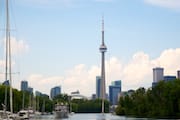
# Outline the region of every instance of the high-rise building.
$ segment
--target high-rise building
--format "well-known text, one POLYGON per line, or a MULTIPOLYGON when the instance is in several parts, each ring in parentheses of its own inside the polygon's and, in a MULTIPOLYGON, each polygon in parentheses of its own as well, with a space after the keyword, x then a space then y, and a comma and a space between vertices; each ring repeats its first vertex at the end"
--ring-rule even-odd
POLYGON ((96 98, 96 94, 92 94, 92 98, 90 99, 95 100, 96 98))
POLYGON ((56 96, 60 94, 61 94, 61 86, 57 86, 53 88, 51 88, 51 93, 50 94, 52 100, 55 96, 56 96))
POLYGON ((10 85, 9 80, 7 80, 2 83, 2 84, 8 86, 10 85))
POLYGON ((169 74, 168 76, 164 76, 164 79, 162 80, 167 81, 171 81, 176 79, 176 76, 171 76, 173 75, 170 76, 169 74))
POLYGON ((28 82, 24 80, 25 81, 21 81, 21 91, 28 91, 28 82))
POLYGON ((42 93, 38 91, 35 91, 35 95, 38 96, 42 96, 42 93))
POLYGON ((121 80, 118 80, 111 83, 113 84, 109 86, 109 100, 112 105, 117 105, 118 101, 118 95, 121 91, 121 80))
POLYGON ((177 79, 180 79, 180 70, 178 70, 177 73, 177 79))
POLYGON ((107 48, 104 41, 104 17, 102 20, 102 44, 101 44, 99 49, 101 53, 102 57, 101 62, 101 90, 100 95, 102 99, 102 113, 104 113, 104 101, 106 96, 106 92, 105 79, 105 53, 107 50, 107 48))
POLYGON ((111 84, 115 86, 121 86, 121 80, 116 80, 118 81, 113 81, 111 84))
POLYGON ((32 87, 28 87, 27 90, 28 92, 32 94, 33 92, 33 88, 32 87))
POLYGON ((100 76, 96 76, 96 98, 100 98, 101 86, 101 77, 100 76))
POLYGON ((159 81, 164 80, 164 68, 156 67, 157 68, 153 68, 153 81, 152 86, 156 85, 159 81))

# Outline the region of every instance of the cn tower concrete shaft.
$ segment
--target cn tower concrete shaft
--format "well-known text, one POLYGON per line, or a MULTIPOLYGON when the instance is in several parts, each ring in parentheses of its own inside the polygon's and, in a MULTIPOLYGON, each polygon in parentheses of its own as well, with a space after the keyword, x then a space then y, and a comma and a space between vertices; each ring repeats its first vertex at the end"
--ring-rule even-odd
POLYGON ((102 59, 101 64, 101 90, 100 94, 101 92, 100 96, 102 100, 102 113, 104 113, 104 101, 106 97, 106 92, 105 87, 106 89, 105 82, 105 53, 107 50, 107 48, 104 42, 104 19, 102 19, 102 43, 99 49, 102 55, 102 57, 101 61, 102 59))

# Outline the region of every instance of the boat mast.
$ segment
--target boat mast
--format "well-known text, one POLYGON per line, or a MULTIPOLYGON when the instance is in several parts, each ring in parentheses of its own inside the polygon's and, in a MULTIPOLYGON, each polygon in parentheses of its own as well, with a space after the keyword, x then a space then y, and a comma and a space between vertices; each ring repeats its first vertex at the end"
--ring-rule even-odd
MULTIPOLYGON (((6 37, 5 41, 6 39, 5 44, 6 42, 5 47, 5 81, 7 81, 7 73, 8 67, 7 69, 8 63, 8 53, 7 55, 8 51, 8 30, 9 32, 8 27, 9 29, 8 25, 9 27, 8 20, 9 22, 9 18, 8 15, 9 17, 8 12, 8 0, 6 0, 6 37)), ((6 109, 7 107, 7 86, 6 84, 5 93, 5 100, 4 101, 6 109)))
MULTIPOLYGON (((5 80, 9 79, 8 78, 8 74, 9 75, 10 89, 10 110, 13 114, 13 110, 12 95, 12 84, 11 69, 11 51, 10 36, 10 29, 9 14, 9 2, 10 1, 6 0, 6 46, 5 44, 6 48, 6 56, 5 71, 5 80), (9 66, 9 70, 8 68, 9 66)), ((5 105, 7 108, 7 87, 6 85, 5 96, 5 105)))

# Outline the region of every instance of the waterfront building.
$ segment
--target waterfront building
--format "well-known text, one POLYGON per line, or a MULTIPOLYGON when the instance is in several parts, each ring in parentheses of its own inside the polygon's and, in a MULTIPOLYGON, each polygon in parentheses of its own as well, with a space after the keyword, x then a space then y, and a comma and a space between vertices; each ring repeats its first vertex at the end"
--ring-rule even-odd
POLYGON ((21 81, 21 91, 27 91, 28 89, 28 82, 24 80, 25 81, 21 81))
POLYGON ((73 94, 80 94, 79 90, 73 92, 71 92, 71 96, 73 94))
POLYGON ((121 80, 116 80, 118 81, 113 81, 111 84, 114 86, 120 86, 121 88, 121 80))
POLYGON ((121 80, 116 81, 112 82, 112 85, 109 86, 109 100, 112 106, 113 105, 117 105, 118 101, 118 95, 121 91, 121 80))
POLYGON ((128 95, 129 96, 130 96, 136 91, 131 89, 127 91, 121 91, 118 95, 118 101, 120 97, 124 97, 128 95))
POLYGON ((52 99, 56 96, 60 94, 61 94, 61 86, 56 86, 53 88, 51 88, 51 92, 50 93, 51 99, 52 99))
POLYGON ((180 79, 180 70, 178 70, 177 73, 177 79, 180 79))
POLYGON ((154 86, 160 81, 164 79, 164 68, 156 67, 157 68, 153 68, 153 81, 152 86, 154 86))
POLYGON ((32 87, 28 87, 27 90, 30 94, 33 94, 33 88, 32 87))
POLYGON ((74 99, 82 99, 86 100, 89 99, 85 96, 79 93, 81 92, 78 90, 74 92, 71 92, 71 96, 70 94, 71 98, 71 100, 74 99))
POLYGON ((97 94, 92 94, 92 95, 91 99, 94 100, 97 98, 96 95, 97 94))
POLYGON ((164 81, 171 81, 176 79, 176 76, 164 76, 164 81))
POLYGON ((49 99, 49 95, 45 94, 42 94, 41 96, 46 98, 49 99))
POLYGON ((38 96, 42 96, 42 93, 38 91, 35 91, 35 95, 38 96))
POLYGON ((40 97, 44 97, 49 98, 49 95, 45 94, 41 93, 43 92, 35 91, 35 95, 40 97))
POLYGON ((164 79, 164 68, 156 67, 158 68, 153 68, 153 82, 157 83, 158 82, 164 79))
POLYGON ((96 76, 96 98, 100 98, 101 86, 101 77, 100 76, 96 76))
POLYGON ((129 90, 128 91, 127 93, 130 97, 134 92, 135 94, 135 90, 131 90, 133 89, 129 90))
POLYGON ((7 80, 2 83, 2 84, 8 86, 10 85, 9 80, 7 80))

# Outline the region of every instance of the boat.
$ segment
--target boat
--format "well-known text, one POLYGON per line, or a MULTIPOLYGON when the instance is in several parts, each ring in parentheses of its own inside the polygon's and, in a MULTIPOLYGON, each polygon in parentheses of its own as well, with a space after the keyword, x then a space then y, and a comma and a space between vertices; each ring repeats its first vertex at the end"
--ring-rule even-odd
POLYGON ((33 107, 28 107, 27 109, 23 109, 18 112, 18 115, 20 119, 30 119, 35 117, 35 113, 33 109, 31 108, 33 107))
POLYGON ((17 119, 15 114, 11 114, 11 112, 2 110, 0 110, 0 120, 19 120, 17 119))
POLYGON ((2 119, 3 120, 8 118, 8 113, 6 111, 2 110, 0 110, 0 120, 2 119))
POLYGON ((63 118, 68 118, 69 113, 69 109, 67 104, 59 103, 58 102, 55 106, 55 112, 54 110, 55 117, 56 119, 63 118))
POLYGON ((18 113, 18 117, 19 115, 20 120, 29 119, 29 111, 27 110, 20 110, 18 113))
POLYGON ((0 110, 0 120, 19 120, 19 118, 17 114, 14 114, 8 111, 6 111, 5 106, 6 105, 2 104, 3 108, 3 110, 0 110))

